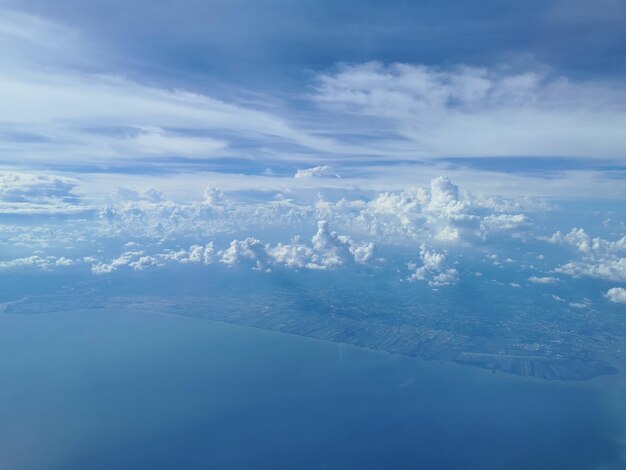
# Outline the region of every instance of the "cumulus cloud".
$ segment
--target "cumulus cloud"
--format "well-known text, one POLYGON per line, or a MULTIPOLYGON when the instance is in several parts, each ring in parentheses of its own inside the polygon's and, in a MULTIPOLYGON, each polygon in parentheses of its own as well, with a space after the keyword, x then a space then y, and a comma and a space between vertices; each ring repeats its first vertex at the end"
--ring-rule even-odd
POLYGON ((268 254, 268 247, 259 240, 251 237, 241 240, 233 240, 228 248, 222 252, 220 262, 231 266, 246 263, 252 263, 256 269, 268 269, 270 265, 270 258, 268 254))
POLYGON ((626 252, 626 236, 615 241, 611 241, 597 237, 592 238, 583 228, 573 228, 569 233, 564 234, 559 231, 555 232, 550 238, 545 238, 548 242, 556 244, 563 244, 573 246, 583 253, 610 254, 621 252, 626 252))
MULTIPOLYGON (((455 244, 483 240, 496 236, 504 236, 521 233, 529 228, 530 222, 527 216, 520 212, 520 207, 504 202, 491 199, 481 199, 468 194, 462 195, 458 187, 445 176, 432 178, 429 189, 419 188, 408 189, 399 193, 383 192, 362 207, 354 206, 359 211, 354 218, 355 224, 370 233, 379 235, 387 239, 408 238, 422 242, 428 240, 448 244, 455 244)), ((341 209, 350 208, 345 202, 341 209)))
POLYGON ((95 274, 109 274, 121 267, 126 266, 135 270, 143 270, 148 268, 164 266, 169 263, 196 264, 208 265, 218 262, 228 266, 248 266, 254 269, 269 270, 275 267, 317 269, 323 269, 354 265, 365 265, 372 261, 375 247, 373 242, 356 242, 350 237, 331 231, 326 221, 319 221, 317 231, 311 239, 311 245, 304 244, 299 237, 294 237, 290 243, 269 244, 253 237, 232 240, 228 247, 218 251, 212 241, 202 245, 193 245, 188 248, 170 249, 157 253, 147 254, 142 250, 127 251, 107 262, 101 261, 92 264, 91 271, 95 274))
POLYGON ((454 268, 449 266, 446 259, 446 254, 429 249, 423 244, 420 249, 420 257, 423 265, 418 266, 414 263, 409 263, 408 268, 414 271, 409 277, 409 280, 414 281, 416 280, 428 282, 429 286, 433 287, 446 286, 455 283, 458 279, 458 271, 454 268))
MULTIPOLYGON (((313 203, 291 191, 290 197, 273 197, 273 192, 256 199, 209 187, 199 199, 173 200, 157 190, 125 187, 117 190, 106 204, 94 207, 88 217, 55 227, 23 227, 16 231, 4 230, 6 240, 16 245, 45 248, 70 246, 74 243, 88 244, 90 240, 119 240, 126 250, 120 255, 109 257, 91 253, 95 259, 92 270, 96 274, 110 273, 122 267, 139 270, 162 266, 171 262, 196 263, 248 264, 261 270, 279 266, 291 268, 323 269, 349 265, 364 265, 372 262, 376 244, 391 245, 424 244, 439 253, 444 253, 446 249, 483 245, 497 240, 524 236, 531 226, 529 218, 522 212, 524 207, 515 201, 480 197, 464 192, 446 177, 437 177, 425 188, 416 187, 397 192, 374 193, 369 198, 343 191, 341 197, 329 202, 322 197, 313 203), (289 234, 289 241, 280 240, 278 244, 262 242, 255 234, 273 232, 277 229, 289 234), (231 245, 218 248, 203 241, 233 234, 231 245), (302 227, 318 225, 310 243, 302 242, 302 227), (163 250, 160 246, 180 246, 181 242, 188 247, 163 250)), ((433 282, 444 282, 444 276, 433 282)))
MULTIPOLYGON (((154 267, 160 267, 172 262, 187 264, 201 264, 208 265, 213 263, 216 255, 213 242, 210 242, 204 245, 193 245, 186 249, 179 249, 175 250, 169 249, 159 253, 147 254, 142 250, 135 250, 127 251, 110 261, 106 262, 102 261, 92 264, 91 269, 93 273, 98 275, 111 273, 121 267, 126 266, 134 270, 140 271, 154 267)), ((126 243, 125 246, 136 246, 136 243, 126 243)))
POLYGON ((335 231, 330 231, 328 221, 318 221, 318 230, 312 238, 313 247, 319 254, 319 260, 322 266, 330 267, 343 265, 352 260, 359 264, 364 264, 372 258, 374 249, 374 243, 363 244, 355 243, 350 237, 343 235, 338 235, 335 231))
POLYGON ((598 278, 613 281, 626 281, 626 258, 611 257, 613 258, 588 259, 581 261, 573 261, 556 268, 554 271, 576 277, 584 276, 598 278))
POLYGON ((362 198, 350 199, 350 192, 344 192, 345 197, 333 202, 322 198, 312 205, 307 201, 284 198, 242 203, 235 201, 218 189, 209 187, 200 201, 176 202, 161 198, 150 199, 135 191, 124 190, 125 196, 101 209, 99 213, 102 229, 132 236, 144 235, 156 238, 172 238, 193 233, 210 237, 219 232, 237 231, 244 227, 296 227, 321 219, 326 220, 338 229, 386 243, 411 241, 447 244, 458 244, 480 242, 496 237, 521 237, 530 227, 530 220, 522 211, 522 207, 509 201, 478 197, 461 193, 458 187, 445 177, 439 177, 432 180, 429 188, 413 188, 398 192, 384 192, 376 194, 368 201, 362 198))
POLYGON ((575 228, 565 235, 558 231, 550 237, 543 239, 551 243, 575 247, 582 255, 582 259, 568 262, 556 268, 555 271, 577 277, 584 276, 604 279, 614 281, 621 281, 626 280, 626 237, 612 241, 597 237, 593 238, 580 228, 575 228))
POLYGON ((222 252, 221 263, 232 265, 243 263, 251 263, 258 269, 267 269, 273 266, 281 266, 292 268, 325 269, 354 264, 361 265, 368 263, 373 258, 374 248, 374 243, 357 243, 347 236, 338 234, 330 229, 327 221, 319 221, 317 231, 311 239, 312 247, 304 245, 299 238, 295 238, 289 245, 280 243, 275 246, 261 243, 258 239, 233 240, 229 248, 222 252))
POLYGON ((606 293, 606 297, 612 302, 617 303, 626 304, 626 289, 618 287, 610 288, 606 293))
POLYGON ((78 264, 81 260, 74 260, 65 257, 32 255, 30 256, 0 261, 0 269, 7 269, 25 267, 35 268, 43 270, 50 270, 56 267, 69 267, 78 264))

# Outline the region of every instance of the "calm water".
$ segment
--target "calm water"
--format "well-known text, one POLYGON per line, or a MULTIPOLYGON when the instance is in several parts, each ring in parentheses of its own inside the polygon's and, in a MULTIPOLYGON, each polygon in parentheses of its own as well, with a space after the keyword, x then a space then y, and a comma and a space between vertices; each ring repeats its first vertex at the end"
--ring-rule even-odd
POLYGON ((89 311, 47 315, 0 315, 0 469, 57 469, 368 469, 372 468, 581 469, 619 468, 619 441, 623 416, 618 394, 609 385, 554 383, 492 374, 482 370, 421 361, 270 332, 209 322, 201 319, 122 311, 89 311))

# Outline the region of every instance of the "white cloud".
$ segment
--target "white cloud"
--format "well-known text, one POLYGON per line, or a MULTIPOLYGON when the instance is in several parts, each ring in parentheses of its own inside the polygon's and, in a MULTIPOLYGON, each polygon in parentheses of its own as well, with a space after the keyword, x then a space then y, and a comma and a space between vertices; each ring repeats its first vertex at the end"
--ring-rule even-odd
POLYGON ((274 102, 274 98, 259 99, 255 106, 240 103, 235 100, 227 101, 181 89, 172 89, 154 84, 145 84, 108 71, 106 65, 94 59, 103 55, 89 45, 89 38, 70 28, 38 16, 3 8, 0 12, 0 45, 2 73, 0 77, 0 96, 4 118, 0 128, 0 157, 11 160, 65 163, 79 161, 83 164, 98 165, 111 160, 121 162, 146 156, 165 155, 193 157, 229 156, 230 141, 256 141, 258 153, 269 155, 279 152, 282 146, 299 146, 315 152, 344 152, 352 148, 301 129, 287 118, 288 110, 262 109, 262 102, 274 102), (31 136, 29 139, 12 139, 11 135, 31 136), (215 136, 229 134, 229 139, 215 136))
POLYGON ((626 304, 626 289, 618 287, 614 287, 607 291, 606 296, 611 302, 617 303, 626 304))
POLYGON ((214 245, 212 241, 203 246, 201 245, 194 245, 190 247, 188 257, 184 262, 195 263, 201 263, 207 265, 212 264, 215 260, 215 254, 214 245))
POLYGON ((228 248, 222 252, 220 262, 232 266, 248 262, 253 264, 256 269, 269 269, 270 263, 270 258, 267 252, 269 248, 259 240, 251 237, 241 240, 233 240, 228 248))
POLYGON ((409 280, 414 280, 427 281, 431 287, 445 286, 455 283, 458 279, 458 271, 454 268, 448 266, 445 254, 428 249, 424 244, 420 249, 420 257, 423 265, 418 266, 414 263, 409 263, 409 269, 415 271, 409 276, 409 280))
POLYGON ((551 243, 573 246, 584 255, 582 260, 569 262, 555 269, 555 271, 577 277, 582 276, 592 277, 616 281, 626 280, 626 257, 622 255, 626 250, 626 237, 611 241, 598 237, 593 238, 580 228, 575 228, 565 235, 558 231, 549 238, 543 238, 551 243))
POLYGON ((72 178, 24 173, 9 172, 5 173, 0 173, 0 200, 8 202, 49 202, 52 200, 58 200, 63 201, 69 199, 75 199, 76 195, 72 193, 77 184, 76 180, 72 178))
POLYGON ((319 264, 326 267, 340 266, 353 261, 359 264, 363 264, 367 262, 372 258, 374 250, 374 243, 362 244, 355 243, 350 237, 343 235, 338 235, 336 232, 330 231, 328 222, 323 220, 318 222, 318 229, 316 233, 312 238, 313 247, 319 254, 319 264))
POLYGON ((334 172, 331 166, 323 165, 325 166, 317 166, 309 168, 297 170, 293 178, 311 178, 315 177, 322 178, 339 178, 340 176, 334 172))
POLYGON ((532 276, 527 279, 532 283, 539 284, 554 284, 559 282, 560 281, 558 278, 549 276, 540 277, 534 276, 532 276))
MULTIPOLYGON (((563 77, 553 77, 541 72, 508 72, 504 69, 494 69, 459 66, 444 69, 415 64, 369 62, 369 63, 341 66, 336 73, 319 75, 315 99, 335 112, 361 117, 359 126, 369 125, 372 132, 377 128, 390 127, 423 156, 465 156, 550 155, 622 157, 626 138, 620 130, 626 126, 626 94, 621 87, 589 82, 576 82, 563 77), (591 123, 588 115, 595 115, 591 123)), ((403 148, 399 138, 395 148, 403 148)))
POLYGON ((30 256, 1 261, 0 262, 0 269, 10 269, 14 268, 27 267, 45 270, 50 270, 56 267, 68 267, 76 265, 79 261, 64 257, 32 255, 30 256))
POLYGON ((163 266, 169 263, 196 264, 210 265, 217 261, 228 266, 244 265, 261 270, 270 270, 275 267, 317 269, 335 268, 352 265, 364 265, 372 262, 375 248, 373 242, 356 242, 352 238, 330 230, 326 221, 320 221, 316 232, 311 239, 311 246, 302 243, 299 237, 294 237, 288 244, 280 243, 272 245, 253 237, 232 240, 228 247, 217 251, 213 241, 209 242, 204 245, 193 245, 188 248, 168 249, 157 253, 147 254, 142 250, 127 251, 110 261, 102 261, 94 260, 91 269, 94 274, 108 274, 124 266, 137 270, 163 266))
POLYGON ((155 127, 145 127, 139 128, 134 133, 127 137, 121 138, 117 144, 117 150, 121 153, 144 155, 169 155, 191 157, 203 157, 212 156, 217 154, 228 146, 227 141, 205 137, 196 137, 181 135, 155 127))
POLYGON ((569 307, 579 309, 583 309, 591 307, 592 303, 590 300, 585 298, 583 301, 577 302, 572 302, 568 303, 569 307))
POLYGON ((233 240, 229 248, 221 252, 221 262, 230 265, 252 263, 256 269, 268 269, 272 266, 282 266, 290 268, 300 268, 319 269, 334 268, 352 264, 361 265, 368 263, 373 258, 374 248, 374 243, 357 243, 347 236, 339 235, 329 229, 328 221, 318 221, 318 231, 312 237, 312 247, 302 244, 298 238, 292 240, 291 244, 284 244, 280 243, 273 247, 258 240, 250 237, 243 240, 233 240))
MULTIPOLYGON (((0 54, 3 73, 0 79, 0 99, 5 117, 1 126, 0 155, 5 161, 76 162, 92 165, 156 156, 211 157, 241 156, 237 144, 253 144, 254 153, 267 161, 287 159, 300 165, 339 160, 366 156, 380 161, 390 158, 413 160, 443 156, 577 156, 622 158, 626 140, 621 131, 626 124, 626 94, 621 86, 556 77, 540 71, 513 72, 505 67, 480 68, 458 65, 440 69, 419 64, 383 64, 374 62, 341 66, 335 71, 318 73, 312 98, 320 106, 303 113, 298 103, 310 96, 306 87, 290 101, 274 95, 259 95, 253 102, 248 94, 231 93, 227 99, 130 79, 122 73, 111 74, 100 50, 95 49, 86 34, 48 19, 4 8, 0 13, 0 54), (11 135, 30 135, 32 140, 5 138, 11 135)), ((372 170, 367 162, 362 167, 372 170)))
POLYGON ((591 259, 576 262, 574 261, 567 263, 555 269, 554 271, 576 277, 584 276, 616 281, 626 281, 626 258, 622 258, 612 257, 613 258, 591 259))
MULTIPOLYGON (((388 240, 407 238, 422 242, 428 240, 444 244, 457 244, 482 240, 497 236, 511 236, 526 231, 530 225, 529 217, 519 212, 521 208, 505 201, 499 201, 461 194, 458 187, 445 177, 436 177, 431 180, 429 189, 418 188, 408 189, 397 193, 383 192, 363 206, 351 206, 359 211, 354 218, 355 225, 372 234, 378 235, 388 240)), ((344 203, 342 208, 328 208, 334 210, 351 208, 344 203)))
POLYGON ((275 247, 269 249, 269 254, 276 264, 282 265, 288 268, 305 268, 303 267, 313 268, 317 267, 312 262, 314 255, 313 249, 301 243, 299 238, 297 237, 289 244, 278 243, 275 247))

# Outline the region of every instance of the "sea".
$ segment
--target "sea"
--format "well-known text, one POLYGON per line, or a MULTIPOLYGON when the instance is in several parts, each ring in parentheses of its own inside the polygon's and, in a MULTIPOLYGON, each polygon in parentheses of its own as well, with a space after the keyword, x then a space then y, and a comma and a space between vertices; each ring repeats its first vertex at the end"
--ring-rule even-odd
POLYGON ((198 318, 142 311, 97 309, 44 314, 0 314, 0 470, 191 469, 568 469, 626 469, 626 404, 622 375, 582 382, 545 381, 452 364, 424 360, 198 318))

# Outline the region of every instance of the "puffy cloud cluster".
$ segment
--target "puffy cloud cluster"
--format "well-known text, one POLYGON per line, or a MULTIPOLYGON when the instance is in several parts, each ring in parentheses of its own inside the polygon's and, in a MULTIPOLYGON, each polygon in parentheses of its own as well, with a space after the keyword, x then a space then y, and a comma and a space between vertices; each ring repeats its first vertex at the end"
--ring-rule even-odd
MULTIPOLYGON (((325 269, 352 265, 359 266, 372 263, 375 245, 424 246, 421 253, 423 266, 415 268, 413 279, 426 281, 435 286, 454 283, 458 273, 444 261, 446 249, 492 242, 495 238, 523 237, 529 228, 529 219, 523 212, 526 208, 515 201, 478 197, 463 193, 445 176, 431 180, 429 187, 354 196, 350 191, 339 193, 333 201, 325 201, 322 196, 313 204, 305 193, 286 192, 287 196, 272 198, 272 194, 261 197, 240 196, 234 192, 226 194, 215 188, 208 188, 198 200, 172 200, 157 190, 117 189, 105 206, 95 207, 79 219, 60 219, 56 224, 18 227, 0 226, 0 245, 18 246, 26 257, 29 250, 46 250, 58 257, 89 257, 93 274, 106 274, 124 268, 140 271, 172 263, 242 265, 264 270, 276 267, 314 269, 325 269), (260 233, 275 237, 278 229, 288 236, 288 241, 273 239, 271 244, 258 239, 260 233), (303 227, 316 226, 317 230, 309 242, 303 241, 303 227), (217 248, 212 243, 205 245, 206 240, 223 240, 226 236, 233 241, 228 245, 217 248), (111 247, 131 241, 121 253, 111 247), (178 247, 166 251, 163 247, 178 247)), ((50 263, 32 261, 30 266, 41 267, 50 263)))
POLYGON ((338 235, 335 231, 330 231, 329 226, 327 221, 319 221, 317 233, 312 237, 313 246, 316 251, 321 254, 319 258, 321 265, 330 267, 345 264, 353 259, 356 263, 364 264, 373 257, 374 243, 362 244, 356 244, 350 237, 343 235, 338 235))
POLYGON ((256 269, 269 269, 270 264, 269 245, 265 245, 260 240, 250 237, 243 240, 233 240, 228 248, 222 252, 221 262, 230 266, 247 263, 252 263, 256 269))
POLYGON ((565 234, 558 231, 545 240, 556 244, 560 243, 576 247, 580 251, 584 253, 592 253, 597 255, 618 253, 619 252, 626 252, 626 236, 614 241, 605 240, 600 237, 592 237, 586 233, 584 229, 580 228, 573 228, 569 233, 565 234))
POLYGON ((0 269, 27 267, 32 267, 44 270, 49 270, 58 267, 66 267, 74 265, 81 261, 73 260, 65 257, 47 256, 34 255, 26 257, 9 260, 0 261, 0 269))
POLYGON ((214 256, 215 252, 213 242, 210 242, 205 245, 192 245, 189 249, 171 250, 167 250, 161 253, 150 255, 146 254, 144 250, 138 250, 126 251, 118 257, 108 262, 98 262, 92 265, 91 270, 94 274, 108 274, 124 266, 140 271, 150 267, 158 267, 163 266, 170 262, 203 264, 208 265, 214 263, 214 256))
POLYGON ((212 241, 204 245, 192 245, 189 249, 169 250, 155 254, 147 254, 142 250, 131 250, 108 262, 93 263, 91 270, 95 274, 108 274, 123 266, 138 270, 161 266, 171 262, 182 263, 191 263, 208 265, 217 262, 230 266, 240 265, 249 266, 254 269, 269 270, 274 267, 320 269, 333 268, 350 265, 364 265, 372 260, 374 252, 374 243, 356 242, 350 237, 331 231, 326 221, 318 221, 318 231, 313 235, 311 246, 302 243, 299 237, 295 237, 289 244, 278 243, 275 246, 252 237, 232 240, 228 247, 217 252, 212 241))
POLYGON ((524 237, 530 227, 530 219, 523 213, 524 207, 514 201, 478 197, 461 193, 458 187, 445 177, 436 177, 431 182, 429 188, 413 188, 402 191, 376 193, 368 199, 361 197, 350 199, 350 191, 344 191, 336 201, 326 201, 322 195, 313 205, 306 196, 299 198, 297 192, 292 198, 282 197, 253 200, 228 196, 214 188, 207 189, 202 199, 188 202, 177 202, 166 199, 158 192, 138 193, 133 191, 117 192, 118 199, 99 210, 97 230, 100 234, 111 236, 146 237, 159 240, 186 237, 201 239, 224 233, 240 234, 244 230, 254 233, 260 229, 278 227, 299 235, 301 227, 313 225, 317 220, 326 220, 341 232, 383 243, 456 244, 479 243, 498 237, 524 237))
POLYGON ((580 228, 574 228, 567 235, 557 231, 552 237, 544 239, 552 243, 572 246, 582 253, 582 260, 569 262, 559 267, 554 271, 574 276, 585 276, 599 278, 614 281, 626 281, 626 236, 615 241, 611 241, 597 237, 593 238, 580 228))
POLYGON ((409 276, 409 280, 414 281, 416 280, 428 282, 429 286, 434 287, 444 286, 454 284, 458 279, 458 271, 454 268, 448 265, 445 254, 429 249, 423 244, 420 249, 420 257, 423 265, 418 266, 414 263, 409 263, 408 268, 415 271, 409 276))
POLYGON ((626 304, 626 289, 618 287, 614 287, 607 291, 606 296, 611 302, 617 303, 626 304))
POLYGON ((421 188, 407 190, 397 193, 383 192, 361 208, 355 218, 355 225, 363 230, 386 239, 409 238, 420 242, 427 241, 438 243, 457 243, 481 241, 493 236, 512 235, 517 236, 523 233, 529 228, 530 222, 527 216, 520 212, 522 208, 509 204, 502 204, 492 199, 481 199, 466 195, 461 195, 458 187, 445 177, 437 177, 432 180, 428 191, 421 188))
POLYGON ((139 194, 131 191, 128 198, 107 205, 99 211, 99 233, 115 236, 147 237, 157 239, 172 239, 191 236, 201 239, 220 233, 238 234, 244 229, 253 232, 258 229, 276 227, 291 229, 293 234, 298 234, 300 227, 314 224, 318 220, 326 220, 342 232, 384 243, 402 243, 457 244, 481 242, 497 237, 523 237, 530 228, 530 220, 523 212, 523 207, 513 201, 474 197, 468 194, 461 194, 458 187, 445 177, 433 178, 428 189, 417 188, 396 192, 384 192, 376 194, 368 200, 361 198, 349 199, 345 196, 334 201, 326 201, 322 195, 316 203, 284 197, 254 201, 233 199, 215 188, 208 188, 201 200, 188 202, 175 202, 164 198, 159 194, 139 194))
POLYGON ((374 243, 355 242, 351 237, 337 234, 329 229, 328 221, 318 221, 318 231, 312 236, 312 246, 308 246, 302 243, 299 238, 295 238, 290 244, 279 243, 274 246, 261 243, 258 239, 248 238, 244 240, 233 240, 229 248, 222 253, 221 262, 231 265, 247 262, 253 263, 257 269, 268 269, 274 266, 281 266, 292 268, 325 269, 355 264, 360 265, 366 264, 372 259, 374 252, 374 243))

